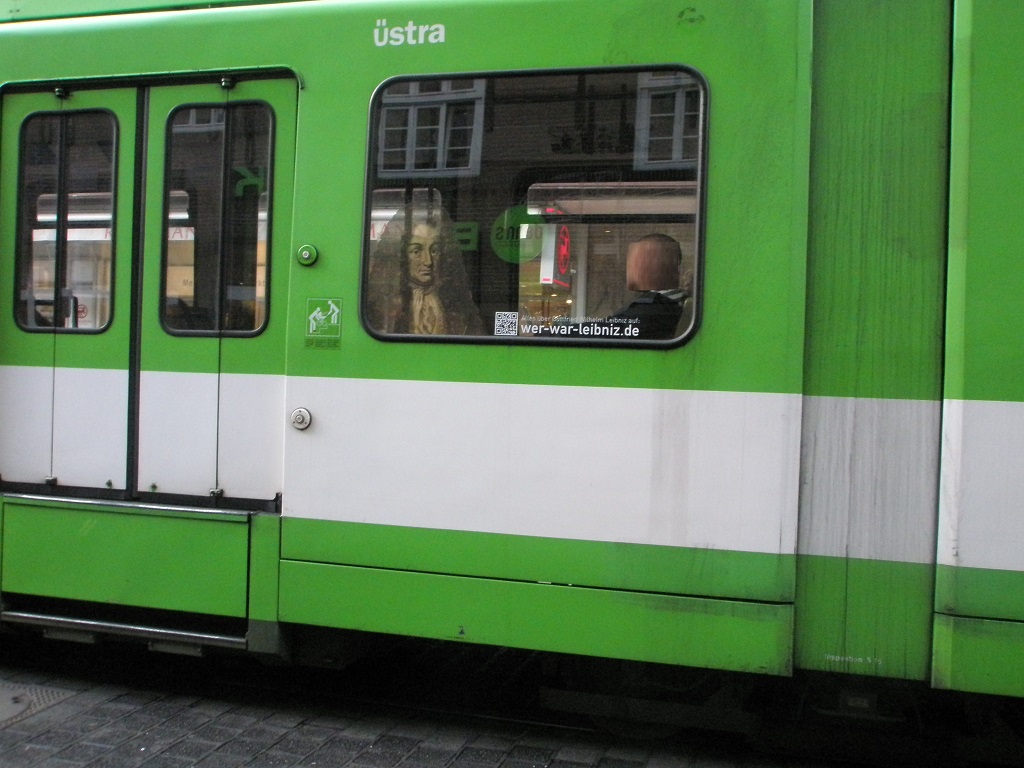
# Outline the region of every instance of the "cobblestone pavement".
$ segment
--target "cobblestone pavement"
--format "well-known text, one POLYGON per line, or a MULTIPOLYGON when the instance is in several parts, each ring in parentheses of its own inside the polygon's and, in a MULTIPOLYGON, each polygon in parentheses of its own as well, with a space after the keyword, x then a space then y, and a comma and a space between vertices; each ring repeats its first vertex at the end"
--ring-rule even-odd
MULTIPOLYGON (((373 671, 356 684, 346 674, 305 672, 291 668, 267 668, 248 659, 225 660, 189 659, 152 653, 131 647, 106 648, 0 636, 0 768, 239 768, 593 768, 778 768, 823 766, 823 761, 797 761, 761 756, 739 740, 695 734, 657 742, 621 739, 579 725, 530 722, 396 704, 348 696, 340 687, 372 688, 373 671)), ((444 685, 444 681, 426 674, 417 686, 444 685)))
POLYGON ((13 714, 0 728, 0 766, 50 768, 187 768, 285 767, 424 768, 661 768, 747 764, 742 752, 727 759, 703 747, 683 749, 674 745, 619 741, 583 728, 547 726, 346 700, 316 691, 306 697, 277 684, 290 673, 277 670, 265 676, 258 665, 221 666, 201 660, 159 656, 126 649, 120 653, 39 641, 46 648, 42 653, 24 643, 0 657, 0 702, 13 714))

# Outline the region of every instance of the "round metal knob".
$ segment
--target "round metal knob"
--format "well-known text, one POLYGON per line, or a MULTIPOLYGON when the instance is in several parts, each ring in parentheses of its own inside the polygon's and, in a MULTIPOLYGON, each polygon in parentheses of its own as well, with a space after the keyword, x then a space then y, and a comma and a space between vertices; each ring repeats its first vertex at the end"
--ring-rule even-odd
POLYGON ((296 256, 298 263, 304 266, 310 266, 315 263, 318 257, 318 252, 314 245, 304 244, 298 250, 296 256))
POLYGON ((312 418, 310 412, 304 408, 298 408, 293 410, 290 417, 291 425, 298 430, 302 431, 308 428, 311 424, 312 418))

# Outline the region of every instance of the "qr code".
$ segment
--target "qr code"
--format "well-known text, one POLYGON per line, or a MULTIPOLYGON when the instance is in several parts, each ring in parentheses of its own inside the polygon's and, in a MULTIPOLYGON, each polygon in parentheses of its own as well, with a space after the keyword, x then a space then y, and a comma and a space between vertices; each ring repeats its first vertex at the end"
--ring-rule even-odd
POLYGON ((495 312, 494 336, 518 336, 518 312, 495 312))

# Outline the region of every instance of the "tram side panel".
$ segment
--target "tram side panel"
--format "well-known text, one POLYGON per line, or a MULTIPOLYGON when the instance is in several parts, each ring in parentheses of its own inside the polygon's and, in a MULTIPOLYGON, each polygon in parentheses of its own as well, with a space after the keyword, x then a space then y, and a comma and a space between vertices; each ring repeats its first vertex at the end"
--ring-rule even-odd
POLYGON ((1013 4, 980 1, 959 3, 955 14, 949 292, 947 316, 945 396, 943 406, 942 460, 933 681, 936 687, 1015 695, 1024 695, 1024 677, 1018 660, 1024 643, 1024 562, 1019 544, 1022 538, 1020 458, 1024 452, 1024 386, 1021 374, 1024 364, 1019 339, 1024 327, 1018 300, 1024 284, 1018 262, 1024 231, 1018 213, 1021 197, 1018 181, 1024 171, 1024 158, 1014 128, 1023 117, 1020 102, 1007 96, 1004 87, 1009 55, 1024 42, 1024 10, 1013 4))
POLYGON ((945 265, 950 4, 926 0, 865 6, 840 0, 816 3, 808 309, 798 573, 796 664, 803 669, 922 680, 929 678, 935 551, 945 265))
MULTIPOLYGON (((283 515, 148 514, 137 505, 5 498, 0 584, 5 592, 256 619, 259 638, 227 637, 231 647, 277 648, 276 620, 783 674, 794 667, 924 680, 942 688, 1024 695, 1016 659, 1024 639, 1015 460, 1021 455, 1018 250, 1019 106, 1002 91, 1024 30, 1020 9, 990 0, 937 1, 864 6, 847 3, 710 2, 687 9, 660 2, 589 5, 558 3, 499 3, 472 11, 411 2, 377 10, 329 2, 77 20, 72 24, 4 25, 3 72, 13 82, 118 81, 140 73, 247 72, 267 65, 267 52, 249 39, 305 39, 288 66, 301 73, 293 211, 273 231, 293 248, 274 246, 269 354, 248 354, 241 337, 226 345, 225 418, 246 421, 240 391, 257 378, 259 408, 281 413, 231 443, 284 442, 283 515), (447 210, 480 325, 472 334, 465 314, 440 343, 374 312, 372 260, 394 211, 418 199, 447 210), (631 294, 625 275, 631 245, 656 227, 680 243, 690 315, 664 340, 642 332, 621 342, 594 334, 631 294), (952 166, 945 345, 935 349, 940 333, 944 67, 953 23, 952 166), (133 545, 153 568, 111 569, 133 545), (221 44, 189 50, 199 28, 221 44), (941 442, 939 520, 932 483, 941 442), (941 426, 937 419, 940 358, 944 365, 941 426), (340 61, 338 40, 360 55, 340 61), (934 618, 926 608, 934 577, 934 618)), ((132 403, 122 400, 132 276, 118 254, 109 335, 77 332, 103 309, 92 297, 75 306, 44 280, 50 299, 25 292, 13 260, 2 259, 0 477, 59 496, 63 484, 108 501, 165 484, 130 488, 132 403), (116 418, 94 420, 77 398, 96 383, 116 418), (80 431, 109 449, 78 462, 80 431), (70 333, 39 331, 48 311, 70 333)), ((15 116, 12 89, 4 86, 0 167, 0 247, 13 253, 20 230, 46 270, 46 206, 19 227, 17 150, 29 112, 57 125, 80 106, 126 115, 120 149, 130 147, 134 98, 101 104, 102 90, 15 116)), ((159 334, 157 268, 165 212, 157 182, 148 201, 147 324, 160 341, 141 364, 168 380, 198 364, 159 334)), ((255 466, 241 450, 224 465, 227 483, 196 481, 181 493, 226 493, 255 466)), ((132 243, 131 190, 118 190, 116 231, 92 243, 132 243)), ((256 472, 268 497, 278 488, 273 468, 256 472)), ((123 150, 117 178, 136 171, 123 150)))
POLYGON ((346 8, 346 28, 359 55, 353 68, 322 64, 307 73, 300 107, 295 216, 296 239, 319 248, 317 260, 292 267, 287 410, 307 413, 286 436, 280 599, 282 621, 783 674, 791 670, 804 313, 810 22, 809 6, 722 3, 690 13, 661 2, 639 6, 517 5, 517 25, 536 32, 517 44, 511 72, 508 47, 479 45, 510 8, 462 9, 409 4, 374 16, 346 8), (438 342, 401 319, 400 286, 374 306, 376 260, 398 211, 419 206, 448 214, 479 319, 457 318, 438 342), (624 268, 631 244, 646 234, 668 231, 691 272, 691 316, 667 337, 597 338, 593 329, 636 328, 607 320, 630 297, 624 268), (404 120, 428 120, 438 105, 462 116, 462 172, 417 168, 419 146, 404 120), (651 142, 659 87, 678 105, 679 154, 659 160, 651 142), (573 18, 577 44, 568 52, 550 18, 573 18), (339 180, 336 215, 324 216, 324 176, 339 180), (352 140, 367 135, 366 114, 347 106, 372 99, 369 149, 352 140), (758 54, 741 62, 733 53, 738 47, 758 54), (699 132, 682 139, 688 118, 699 132), (353 201, 366 199, 361 218, 353 201))
MULTIPOLYGON (((261 516, 249 548, 248 609, 256 618, 785 674, 798 667, 920 678, 926 674, 929 515, 929 444, 934 445, 937 353, 929 340, 937 314, 936 276, 934 199, 908 188, 919 172, 939 186, 941 149, 925 151, 905 167, 906 140, 888 157, 873 156, 868 137, 909 130, 886 122, 902 106, 929 137, 939 135, 942 48, 928 41, 946 38, 941 3, 901 4, 878 30, 919 34, 921 46, 901 46, 894 34, 857 37, 840 2, 814 5, 816 49, 846 52, 814 72, 837 95, 877 90, 864 105, 861 139, 817 155, 850 121, 822 96, 810 157, 811 3, 709 3, 696 10, 655 3, 591 8, 565 2, 466 11, 410 2, 381 13, 334 3, 167 14, 160 35, 184 41, 198 25, 226 43, 195 52, 189 69, 213 71, 261 67, 267 52, 233 41, 239 24, 258 36, 286 28, 310 41, 291 64, 301 74, 292 248, 276 248, 271 261, 289 260, 289 280, 274 279, 270 315, 287 319, 287 380, 279 382, 279 348, 266 366, 232 340, 230 385, 244 388, 254 374, 287 389, 279 423, 286 433, 279 586, 275 524, 261 516), (449 215, 481 327, 473 338, 453 326, 439 343, 373 314, 371 262, 393 212, 397 205, 432 200, 449 215), (684 243, 680 257, 691 270, 689 318, 670 339, 583 337, 582 328, 613 328, 606 320, 631 295, 624 275, 630 245, 656 228, 684 243), (900 84, 871 69, 866 87, 846 80, 865 46, 881 56, 902 49, 915 74, 900 84), (841 171, 867 162, 858 199, 838 218, 830 207, 852 190, 841 171), (480 46, 481 39, 508 28, 509 12, 532 39, 514 44, 480 46), (572 18, 579 43, 568 50, 552 16, 572 18), (458 173, 427 161, 443 136, 458 173), (341 39, 361 54, 343 62, 325 55, 341 39), (895 189, 904 191, 877 220, 871 208, 895 189), (797 502, 802 473, 805 489, 797 552, 797 502), (865 670, 856 659, 904 659, 865 670), (859 495, 866 488, 882 490, 884 505, 859 495), (926 296, 920 304, 892 299, 892 293, 926 296), (897 244, 908 242, 924 256, 908 258, 897 244), (541 336, 576 332, 573 344, 541 336), (816 263, 806 272, 807 231, 816 263), (590 628, 584 635, 564 631, 573 621, 590 628), (843 299, 847 279, 859 292, 843 299)), ((992 537, 947 506, 944 528, 965 534, 942 538, 936 650, 963 671, 963 618, 980 610, 1012 627, 1013 606, 973 577, 1013 578, 1016 569, 969 559, 992 537)), ((165 71, 153 24, 140 27, 131 51, 101 43, 140 18, 125 17, 66 36, 68 49, 110 50, 110 58, 23 56, 13 70, 24 80, 165 71)), ((964 327, 990 315, 974 267, 962 270, 964 327)), ((166 340, 154 348, 160 376, 188 366, 166 340)), ((992 5, 961 5, 957 24, 990 20, 992 5)), ((963 396, 961 412, 1014 398, 963 396)), ((985 688, 942 671, 935 684, 985 688)), ((963 353, 965 380, 982 381, 973 357, 963 353)), ((239 601, 210 611, 243 615, 239 601)), ((242 453, 227 473, 249 471, 242 453)), ((968 142, 972 164, 988 156, 968 142)))

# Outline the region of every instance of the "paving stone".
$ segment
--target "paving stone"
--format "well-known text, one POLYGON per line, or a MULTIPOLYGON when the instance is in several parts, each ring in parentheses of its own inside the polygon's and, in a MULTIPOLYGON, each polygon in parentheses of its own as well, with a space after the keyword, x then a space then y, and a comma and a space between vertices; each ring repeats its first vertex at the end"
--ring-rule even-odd
POLYGON ((235 711, 230 711, 217 716, 211 723, 217 726, 226 728, 243 729, 250 728, 259 722, 260 718, 235 711))
POLYGON ((595 766, 604 755, 606 749, 602 746, 593 747, 585 745, 574 744, 560 748, 556 753, 554 757, 556 761, 560 761, 565 763, 578 764, 590 766, 595 766))
POLYGON ((497 763, 482 763, 473 761, 460 756, 449 764, 450 768, 493 768, 497 763))
POLYGON ((115 700, 104 702, 93 707, 90 711, 91 715, 98 718, 107 718, 111 721, 116 721, 141 708, 141 704, 126 702, 120 702, 115 700))
POLYGON ((608 756, 603 757, 598 763, 598 768, 641 768, 646 761, 648 756, 646 752, 641 755, 640 750, 623 750, 620 748, 610 748, 608 756), (621 753, 626 752, 621 756, 615 753, 621 753))
POLYGON ((83 740, 87 743, 100 745, 110 747, 114 747, 135 738, 139 732, 138 730, 127 728, 120 725, 109 725, 98 729, 84 736, 83 740))
POLYGON ((289 729, 293 728, 304 722, 307 718, 306 713, 297 712, 293 713, 285 712, 275 712, 264 721, 267 725, 282 727, 289 729))
POLYGON ((87 768, 138 768, 150 755, 129 755, 108 753, 89 763, 87 768))
POLYGON ((0 752, 4 748, 28 739, 40 732, 34 729, 28 729, 21 727, 21 724, 16 724, 0 731, 0 752))
POLYGON ((192 759, 170 756, 162 754, 152 757, 143 764, 144 768, 190 768, 194 763, 192 759))
POLYGON ((17 766, 30 765, 34 762, 52 756, 58 751, 56 748, 22 743, 0 752, 0 766, 17 766))
POLYGON ((191 708, 184 708, 167 719, 164 724, 169 727, 180 727, 192 730, 211 721, 213 717, 207 713, 191 708))
POLYGON ((222 753, 245 757, 250 759, 262 752, 266 751, 267 745, 261 741, 239 737, 228 742, 220 746, 217 750, 218 753, 222 753))
POLYGON ((232 739, 241 734, 244 729, 240 728, 230 728, 218 725, 215 722, 206 724, 194 730, 192 736, 196 738, 204 739, 221 743, 232 739))
POLYGON ((288 768, 295 765, 298 758, 292 755, 274 750, 270 750, 257 756, 244 765, 248 768, 288 768))
POLYGON ((360 750, 347 749, 331 742, 318 747, 303 757, 303 761, 336 761, 340 763, 349 761, 357 755, 360 750))
POLYGON ((456 758, 460 761, 486 765, 498 765, 505 757, 507 753, 503 750, 498 750, 479 747, 465 747, 456 758))
POLYGON ((450 762, 454 760, 459 751, 437 747, 427 746, 420 744, 416 748, 406 759, 403 763, 403 766, 415 764, 415 765, 424 767, 445 766, 450 762))
POLYGON ((370 744, 363 742, 358 742, 340 737, 332 739, 309 755, 313 760, 332 760, 340 763, 350 761, 370 744))
POLYGON ((191 710, 215 717, 229 711, 235 706, 234 703, 217 699, 201 699, 189 706, 191 710))
POLYGON ((68 746, 54 755, 54 757, 76 764, 86 764, 93 760, 110 751, 109 747, 85 743, 79 741, 68 746))
POLYGON ((296 764, 297 768, 341 768, 345 766, 351 765, 348 759, 336 760, 315 753, 302 759, 296 764))
POLYGON ((219 745, 217 742, 203 740, 190 737, 181 740, 165 748, 161 754, 177 757, 189 758, 194 761, 216 750, 219 745))
POLYGON ((402 759, 402 755, 391 753, 364 753, 352 758, 351 763, 355 766, 359 766, 365 768, 394 768, 402 759))
POLYGON ((389 718, 368 717, 357 721, 344 728, 342 733, 351 737, 368 739, 374 741, 390 731, 394 724, 394 720, 389 718))
POLYGON ((297 757, 303 757, 309 754, 326 742, 326 738, 320 739, 305 736, 295 733, 286 735, 273 746, 274 750, 297 757))
POLYGON ((551 760, 553 755, 553 751, 539 747, 524 745, 519 745, 512 747, 508 754, 508 759, 534 763, 545 764, 551 760))
POLYGON ((137 706, 143 706, 163 698, 163 694, 153 691, 139 690, 126 691, 110 700, 116 703, 137 706))
POLYGON ((222 753, 214 753, 205 757, 196 764, 196 768, 237 768, 247 762, 246 758, 239 756, 222 753))
POLYGON ((29 738, 26 743, 37 746, 58 747, 66 746, 76 741, 83 735, 77 731, 60 728, 54 728, 29 738))

